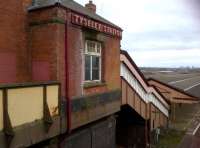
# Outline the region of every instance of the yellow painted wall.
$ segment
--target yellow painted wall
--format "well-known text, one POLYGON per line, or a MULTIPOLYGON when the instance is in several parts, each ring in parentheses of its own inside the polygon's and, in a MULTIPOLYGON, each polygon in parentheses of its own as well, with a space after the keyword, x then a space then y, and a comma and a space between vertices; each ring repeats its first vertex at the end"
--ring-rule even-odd
POLYGON ((47 101, 50 111, 51 115, 54 116, 58 115, 58 99, 59 101, 58 96, 59 98, 58 94, 59 96, 58 91, 59 87, 57 86, 48 86, 47 89, 47 101))
POLYGON ((36 120, 44 118, 43 117, 43 88, 41 87, 32 87, 30 88, 26 88, 12 89, 8 90, 8 111, 11 121, 12 126, 15 127, 23 124, 32 122, 36 120))
POLYGON ((0 89, 0 131, 4 130, 3 129, 3 99, 2 92, 0 89))

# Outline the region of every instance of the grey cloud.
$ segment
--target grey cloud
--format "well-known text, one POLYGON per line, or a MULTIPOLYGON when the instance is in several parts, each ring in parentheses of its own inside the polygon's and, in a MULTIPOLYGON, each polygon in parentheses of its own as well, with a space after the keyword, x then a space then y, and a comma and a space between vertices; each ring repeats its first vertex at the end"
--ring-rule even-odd
POLYGON ((183 29, 181 30, 153 30, 148 32, 134 33, 126 33, 126 35, 124 35, 124 37, 126 41, 124 42, 123 40, 123 44, 126 48, 127 45, 124 44, 130 44, 128 45, 132 47, 130 48, 143 49, 184 49, 199 48, 200 46, 200 30, 194 29, 183 29))

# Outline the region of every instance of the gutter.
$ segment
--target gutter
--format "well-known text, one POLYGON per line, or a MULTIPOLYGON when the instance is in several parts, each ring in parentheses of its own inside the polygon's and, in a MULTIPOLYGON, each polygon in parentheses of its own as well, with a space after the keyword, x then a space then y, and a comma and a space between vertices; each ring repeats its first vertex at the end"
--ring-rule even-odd
POLYGON ((65 27, 65 77, 66 75, 65 82, 65 87, 66 87, 65 89, 66 93, 67 109, 66 108, 67 112, 67 129, 68 133, 70 133, 71 127, 71 100, 69 96, 68 89, 69 91, 68 81, 69 83, 69 78, 68 63, 68 55, 67 51, 68 47, 68 25, 67 27, 68 23, 66 20, 65 27))

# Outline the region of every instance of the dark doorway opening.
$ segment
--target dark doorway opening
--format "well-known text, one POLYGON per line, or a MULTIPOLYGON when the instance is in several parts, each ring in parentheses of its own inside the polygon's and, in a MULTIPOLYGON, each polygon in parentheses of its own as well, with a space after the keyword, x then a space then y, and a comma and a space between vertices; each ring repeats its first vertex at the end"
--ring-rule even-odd
POLYGON ((125 105, 121 107, 121 111, 117 114, 116 133, 116 137, 117 145, 121 148, 144 148, 146 147, 147 137, 148 139, 147 130, 148 129, 147 127, 145 119, 140 116, 137 112, 128 105, 125 105), (145 130, 145 126, 146 124, 146 129, 145 130))

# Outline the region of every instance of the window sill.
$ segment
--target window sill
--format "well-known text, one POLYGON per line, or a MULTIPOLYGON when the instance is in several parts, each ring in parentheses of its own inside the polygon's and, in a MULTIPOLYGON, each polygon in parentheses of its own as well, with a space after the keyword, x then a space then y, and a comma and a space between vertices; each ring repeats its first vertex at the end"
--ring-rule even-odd
POLYGON ((85 82, 84 84, 84 88, 89 88, 101 86, 106 86, 106 83, 104 82, 85 82))

